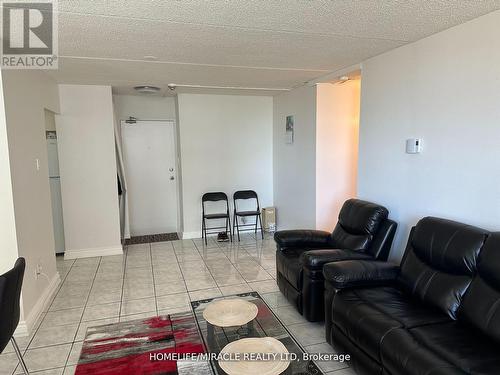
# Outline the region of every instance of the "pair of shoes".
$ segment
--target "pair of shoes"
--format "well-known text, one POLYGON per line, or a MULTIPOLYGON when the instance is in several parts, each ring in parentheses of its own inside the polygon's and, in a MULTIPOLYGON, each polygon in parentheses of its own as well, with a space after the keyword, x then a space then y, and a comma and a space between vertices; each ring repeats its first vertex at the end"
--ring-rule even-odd
POLYGON ((219 232, 217 237, 217 241, 220 242, 225 242, 229 241, 229 239, 227 233, 228 232, 219 232))

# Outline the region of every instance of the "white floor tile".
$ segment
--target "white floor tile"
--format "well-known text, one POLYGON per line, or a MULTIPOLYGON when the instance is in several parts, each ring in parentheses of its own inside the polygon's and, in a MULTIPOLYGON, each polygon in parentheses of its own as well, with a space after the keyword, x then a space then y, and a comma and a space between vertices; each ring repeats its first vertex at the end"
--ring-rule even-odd
POLYGON ((72 365, 76 365, 78 362, 83 343, 84 342, 75 342, 71 348, 69 356, 66 364, 67 366, 72 365))
POLYGON ((177 293, 179 294, 174 294, 163 296, 157 298, 157 304, 158 310, 167 310, 171 308, 185 307, 189 307, 190 303, 189 296, 187 293, 177 293))
MULTIPOLYGON (((329 372, 345 369, 347 369, 349 366, 348 362, 326 361, 317 361, 316 364, 326 373, 331 373, 329 372)), ((324 343, 316 344, 305 347, 306 351, 310 353, 336 353, 332 346, 325 342, 324 343)), ((333 372, 336 374, 341 375, 339 372, 333 372)))
POLYGON ((300 343, 305 346, 323 343, 326 341, 324 324, 318 323, 305 322, 305 323, 292 324, 287 327, 294 337, 300 343))
POLYGON ((74 324, 58 326, 48 327, 43 327, 38 330, 35 335, 29 346, 29 350, 30 349, 52 345, 71 343, 74 341, 79 324, 75 322, 74 324))
POLYGON ((8 353, 4 354, 0 354, 0 375, 11 375, 14 371, 18 363, 18 359, 15 353, 8 353))
POLYGON ((113 303, 91 306, 87 306, 84 312, 82 317, 82 321, 88 321, 100 319, 110 318, 119 316, 120 310, 120 302, 113 303))
POLYGON ((222 296, 221 291, 217 288, 211 288, 209 289, 199 290, 197 291, 189 292, 189 296, 192 302, 193 301, 207 299, 211 298, 220 297, 222 296))
POLYGON ((156 300, 153 296, 149 298, 141 299, 124 301, 121 306, 120 315, 121 316, 137 314, 149 312, 156 312, 156 300))
POLYGON ((83 313, 84 309, 83 307, 79 308, 69 309, 64 310, 54 311, 49 311, 46 315, 42 323, 42 326, 57 326, 70 324, 75 323, 79 323, 83 313))
POLYGON ((254 290, 261 294, 269 293, 274 292, 278 292, 279 290, 275 280, 264 280, 266 281, 249 282, 249 286, 254 290))
POLYGON ((251 292, 252 290, 250 286, 246 283, 242 284, 240 284, 227 286, 223 286, 219 288, 222 294, 222 295, 227 296, 238 294, 251 292))
POLYGON ((23 356, 29 371, 32 372, 42 370, 64 367, 66 363, 66 360, 71 349, 72 344, 65 344, 61 345, 51 346, 27 350, 23 356))
MULTIPOLYGON (((200 239, 126 246, 124 255, 64 261, 62 257, 57 257, 57 266, 62 275, 67 274, 40 327, 27 352, 31 367, 44 371, 44 375, 59 374, 73 374, 80 354, 82 342, 89 327, 155 316, 191 311, 190 301, 257 291, 299 341, 311 351, 322 351, 333 350, 324 340, 324 330, 321 325, 312 325, 304 319, 279 291, 275 279, 275 245, 271 237, 266 234, 266 240, 256 240, 253 234, 243 234, 239 243, 218 243, 210 238, 207 245, 200 239)), ((15 354, 7 346, 5 354, 0 355, 0 375, 7 374, 11 375, 17 365, 15 354)), ((333 374, 342 375, 352 374, 346 364, 319 364, 324 372, 336 370, 333 374)))

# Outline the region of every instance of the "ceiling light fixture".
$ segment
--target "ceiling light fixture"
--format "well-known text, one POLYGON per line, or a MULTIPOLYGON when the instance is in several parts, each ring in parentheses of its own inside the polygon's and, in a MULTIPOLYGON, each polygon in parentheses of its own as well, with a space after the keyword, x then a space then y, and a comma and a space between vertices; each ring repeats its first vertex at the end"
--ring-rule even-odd
POLYGON ((155 86, 146 85, 142 85, 140 86, 135 86, 134 89, 135 90, 141 93, 146 94, 152 94, 160 92, 160 88, 155 86))
POLYGON ((345 76, 340 76, 338 79, 338 83, 342 84, 350 80, 349 76, 343 75, 345 76))

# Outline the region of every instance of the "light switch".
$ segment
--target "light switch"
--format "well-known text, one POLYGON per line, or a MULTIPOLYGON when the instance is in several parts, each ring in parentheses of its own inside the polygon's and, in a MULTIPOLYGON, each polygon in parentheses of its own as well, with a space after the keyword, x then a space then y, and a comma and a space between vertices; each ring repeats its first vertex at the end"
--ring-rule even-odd
POLYGON ((421 152, 422 148, 422 140, 417 138, 413 138, 411 139, 407 139, 406 142, 406 153, 411 154, 416 154, 421 152))
POLYGON ((36 164, 36 170, 39 171, 40 169, 40 161, 37 157, 35 160, 36 164))

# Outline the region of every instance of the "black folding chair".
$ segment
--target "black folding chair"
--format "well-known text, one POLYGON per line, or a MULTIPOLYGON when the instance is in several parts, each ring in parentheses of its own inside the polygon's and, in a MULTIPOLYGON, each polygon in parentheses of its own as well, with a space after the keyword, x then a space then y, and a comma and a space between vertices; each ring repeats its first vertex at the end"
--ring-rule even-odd
POLYGON ((13 268, 7 272, 0 276, 0 352, 1 354, 10 341, 19 360, 23 372, 28 375, 28 370, 23 358, 22 354, 13 335, 18 325, 20 316, 20 298, 25 268, 25 258, 18 258, 13 268))
POLYGON ((226 234, 229 232, 230 239, 232 243, 231 225, 230 218, 228 198, 224 192, 211 192, 205 193, 202 197, 202 236, 205 240, 205 244, 207 244, 207 234, 219 233, 213 230, 224 229, 226 234), (225 201, 226 205, 226 212, 212 213, 205 213, 205 202, 218 202, 220 201, 225 201), (226 219, 225 226, 211 227, 207 228, 206 220, 212 220, 215 219, 226 219))
POLYGON ((257 234, 258 224, 260 224, 261 235, 263 240, 264 237, 262 229, 262 225, 260 207, 257 193, 252 190, 244 190, 240 191, 236 191, 233 195, 234 208, 233 225, 233 236, 236 228, 238 239, 240 242, 240 231, 247 231, 254 230, 255 234, 257 234), (256 209, 252 210, 240 211, 237 206, 237 201, 242 200, 247 200, 249 199, 255 199, 256 205, 256 209), (255 217, 255 224, 240 224, 238 218, 242 218, 244 217, 255 217))

